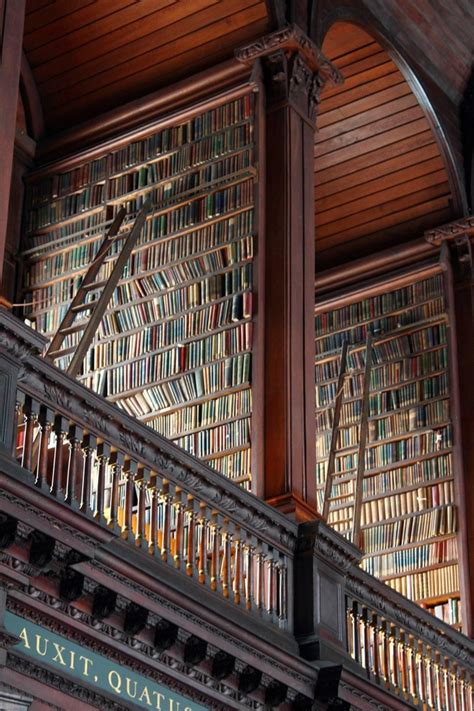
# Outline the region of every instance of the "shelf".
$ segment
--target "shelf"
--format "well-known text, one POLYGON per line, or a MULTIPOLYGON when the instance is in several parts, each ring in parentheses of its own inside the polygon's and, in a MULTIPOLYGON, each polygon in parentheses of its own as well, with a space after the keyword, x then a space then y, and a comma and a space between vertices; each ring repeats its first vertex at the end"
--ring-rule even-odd
POLYGON ((187 402, 161 409, 153 411, 145 415, 139 415, 136 419, 146 424, 150 420, 163 415, 171 414, 186 407, 191 406, 198 405, 225 395, 229 395, 235 393, 251 389, 251 383, 243 383, 241 385, 226 389, 225 391, 214 392, 187 402))
MULTIPOLYGON (((457 533, 451 533, 449 534, 444 534, 429 538, 424 539, 421 541, 416 541, 399 545, 392 547, 387 547, 380 551, 364 552, 364 558, 379 557, 384 555, 407 550, 421 546, 439 543, 457 538, 457 533)), ((403 577, 401 575, 394 577, 403 577)))
POLYGON ((440 569, 444 568, 449 567, 457 563, 457 560, 452 560, 439 563, 431 564, 427 563, 426 566, 410 569, 405 569, 401 572, 397 574, 382 575, 378 576, 380 580, 386 582, 390 580, 399 578, 405 575, 409 575, 423 573, 428 571, 440 569))

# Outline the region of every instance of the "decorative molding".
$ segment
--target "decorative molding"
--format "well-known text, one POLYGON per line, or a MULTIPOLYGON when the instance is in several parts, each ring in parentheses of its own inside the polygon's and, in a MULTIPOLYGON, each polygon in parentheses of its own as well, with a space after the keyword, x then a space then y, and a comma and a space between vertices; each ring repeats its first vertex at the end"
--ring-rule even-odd
POLYGON ((474 216, 469 216, 424 232, 424 239, 429 243, 437 247, 441 246, 446 242, 450 244, 452 253, 454 257, 454 265, 456 276, 458 281, 472 280, 474 273, 474 263, 472 241, 474 234, 474 216))
POLYGON ((474 234, 474 216, 470 216, 451 222, 436 228, 425 231, 424 236, 426 241, 434 245, 439 246, 444 240, 451 240, 457 237, 469 234, 474 234))

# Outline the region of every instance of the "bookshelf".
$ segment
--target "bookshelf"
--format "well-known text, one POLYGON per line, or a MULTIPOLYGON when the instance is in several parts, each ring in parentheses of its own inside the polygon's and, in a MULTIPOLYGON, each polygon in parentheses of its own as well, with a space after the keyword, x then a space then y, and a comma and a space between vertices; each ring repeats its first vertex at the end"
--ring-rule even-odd
MULTIPOLYGON (((150 195, 154 205, 85 359, 79 380, 247 489, 251 488, 254 457, 252 450, 252 360, 255 340, 256 220, 258 145, 257 99, 247 88, 187 111, 184 117, 151 126, 84 155, 41 170, 30 177, 23 253, 26 259, 24 296, 26 316, 44 336, 53 337, 99 245, 105 229, 122 205, 132 217, 150 195)), ((104 262, 97 281, 105 281, 113 268, 114 254, 104 262)), ((80 334, 67 335, 64 348, 76 346, 80 334)), ((71 355, 61 358, 60 367, 67 367, 71 355)))
POLYGON ((439 264, 387 279, 383 283, 360 286, 356 292, 337 295, 317 304, 315 312, 316 448, 318 505, 323 508, 343 342, 347 341, 347 367, 342 387, 339 422, 335 432, 334 466, 329 498, 328 523, 351 541, 355 517, 359 517, 363 568, 408 598, 418 602, 439 617, 454 625, 460 625, 460 597, 458 535, 450 374, 449 325, 445 277, 439 264), (368 414, 365 422, 363 415, 364 370, 367 356, 367 333, 372 337, 372 364, 368 385, 368 414), (356 496, 356 475, 360 450, 364 459, 360 503, 356 496), (365 430, 365 448, 360 449, 365 430))

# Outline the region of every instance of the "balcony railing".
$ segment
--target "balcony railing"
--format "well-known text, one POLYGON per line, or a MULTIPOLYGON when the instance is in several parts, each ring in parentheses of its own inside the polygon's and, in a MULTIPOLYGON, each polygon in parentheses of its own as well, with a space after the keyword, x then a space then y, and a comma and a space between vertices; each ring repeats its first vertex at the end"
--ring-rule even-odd
POLYGON ((387 695, 415 708, 438 711, 473 711, 474 648, 471 641, 360 569, 358 550, 320 521, 298 524, 252 496, 40 358, 43 340, 2 308, 0 312, 0 388, 3 392, 4 407, 0 419, 0 462, 8 473, 8 461, 22 472, 22 483, 71 511, 77 519, 85 520, 169 568, 250 615, 297 638, 302 655, 311 660, 336 655, 343 665, 342 688, 349 677, 380 687, 387 695))

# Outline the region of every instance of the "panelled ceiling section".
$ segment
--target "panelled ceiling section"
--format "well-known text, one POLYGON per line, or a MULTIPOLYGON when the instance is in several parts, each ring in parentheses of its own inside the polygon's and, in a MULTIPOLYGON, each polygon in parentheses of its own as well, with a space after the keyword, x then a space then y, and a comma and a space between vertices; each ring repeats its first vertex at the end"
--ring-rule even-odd
POLYGON ((362 257, 375 247, 388 248, 422 235, 425 229, 450 220, 453 216, 450 184, 445 164, 431 125, 411 88, 387 52, 372 38, 356 25, 338 22, 329 30, 323 45, 323 52, 341 70, 345 81, 341 86, 324 88, 318 114, 315 147, 315 187, 316 265, 317 271, 357 257, 362 257))
POLYGON ((233 49, 267 32, 268 18, 264 0, 66 0, 27 0, 24 48, 40 93, 48 132, 74 125, 214 64, 232 56, 233 49))

